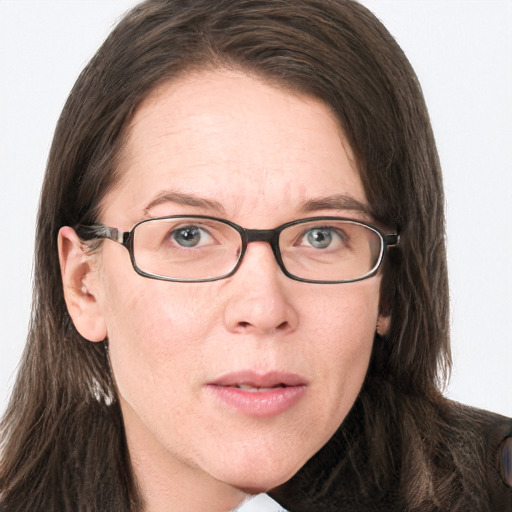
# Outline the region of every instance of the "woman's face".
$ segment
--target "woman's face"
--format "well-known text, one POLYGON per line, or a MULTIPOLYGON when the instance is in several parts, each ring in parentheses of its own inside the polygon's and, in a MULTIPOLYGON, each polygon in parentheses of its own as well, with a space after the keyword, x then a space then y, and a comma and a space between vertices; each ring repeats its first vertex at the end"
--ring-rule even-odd
MULTIPOLYGON (((290 478, 334 434, 355 401, 367 371, 378 314, 380 276, 354 283, 322 285, 293 281, 282 273, 267 242, 250 243, 239 270, 227 279, 202 283, 175 283, 143 278, 133 270, 127 249, 107 239, 99 255, 96 278, 90 281, 109 340, 111 362, 120 399, 131 457, 143 488, 167 479, 186 489, 224 488, 257 491, 273 488, 290 478), (273 388, 255 392, 256 387, 273 388)), ((101 222, 127 231, 142 218, 184 214, 199 214, 225 218, 247 228, 267 229, 307 216, 335 215, 370 221, 364 209, 349 205, 351 199, 365 205, 367 201, 352 153, 331 111, 322 102, 268 85, 244 74, 225 71, 199 73, 161 86, 137 109, 120 162, 121 180, 103 202, 101 222)))

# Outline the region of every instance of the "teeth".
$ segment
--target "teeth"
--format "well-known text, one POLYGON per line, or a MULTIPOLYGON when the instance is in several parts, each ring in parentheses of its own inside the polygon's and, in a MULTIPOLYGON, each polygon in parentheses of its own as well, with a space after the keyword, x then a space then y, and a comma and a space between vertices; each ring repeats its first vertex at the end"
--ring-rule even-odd
POLYGON ((281 385, 273 387, 255 387, 248 385, 242 384, 238 384, 240 385, 236 385, 236 387, 242 390, 243 390, 251 392, 263 392, 272 390, 277 388, 275 387, 283 387, 285 386, 281 385))

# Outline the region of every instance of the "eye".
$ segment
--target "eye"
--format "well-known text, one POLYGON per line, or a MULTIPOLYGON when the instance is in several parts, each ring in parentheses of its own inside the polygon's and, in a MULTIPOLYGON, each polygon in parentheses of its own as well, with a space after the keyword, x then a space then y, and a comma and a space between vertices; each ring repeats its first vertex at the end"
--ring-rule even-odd
POLYGON ((172 240, 181 247, 195 247, 204 245, 209 243, 213 240, 209 233, 204 229, 198 226, 191 225, 189 226, 184 226, 173 230, 170 235, 172 240))
POLYGON ((345 238, 338 230, 332 227, 315 227, 307 230, 299 241, 301 245, 308 245, 317 249, 322 249, 338 247, 344 242, 345 238))

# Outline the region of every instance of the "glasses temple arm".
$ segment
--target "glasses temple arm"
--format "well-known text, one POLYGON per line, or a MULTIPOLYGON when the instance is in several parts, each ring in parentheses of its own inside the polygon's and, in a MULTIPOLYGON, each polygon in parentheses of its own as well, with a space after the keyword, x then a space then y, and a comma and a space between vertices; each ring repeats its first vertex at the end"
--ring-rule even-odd
POLYGON ((80 225, 75 230, 78 236, 83 240, 105 239, 109 239, 117 242, 124 245, 126 236, 128 234, 118 229, 107 226, 101 225, 80 225))
POLYGON ((386 244, 386 246, 396 246, 399 244, 400 240, 400 235, 398 234, 387 234, 384 236, 384 240, 386 244))

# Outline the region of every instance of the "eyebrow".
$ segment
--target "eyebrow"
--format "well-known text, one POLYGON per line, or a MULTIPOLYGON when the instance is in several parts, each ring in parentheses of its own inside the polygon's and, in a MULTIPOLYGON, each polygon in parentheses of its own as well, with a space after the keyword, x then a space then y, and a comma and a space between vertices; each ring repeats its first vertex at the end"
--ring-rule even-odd
POLYGON ((187 193, 172 191, 162 191, 152 200, 148 203, 144 209, 144 214, 149 216, 149 211, 158 205, 171 202, 176 204, 201 208, 214 211, 221 214, 225 213, 225 210, 221 203, 215 200, 200 197, 187 193))
POLYGON ((362 213, 370 217, 372 216, 369 206, 361 202, 350 196, 343 194, 335 194, 333 195, 311 199, 304 202, 299 210, 304 213, 310 213, 315 211, 328 209, 329 210, 348 210, 362 213))
MULTIPOLYGON (((299 212, 306 214, 321 210, 346 210, 358 212, 371 217, 370 207, 350 196, 343 194, 335 194, 333 195, 309 199, 300 205, 299 212)), ((219 214, 225 214, 225 209, 223 205, 215 200, 201 197, 186 193, 174 191, 162 191, 152 200, 147 205, 144 209, 144 214, 149 216, 149 211, 160 204, 171 203, 210 210, 219 214)))

